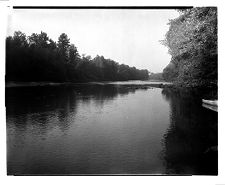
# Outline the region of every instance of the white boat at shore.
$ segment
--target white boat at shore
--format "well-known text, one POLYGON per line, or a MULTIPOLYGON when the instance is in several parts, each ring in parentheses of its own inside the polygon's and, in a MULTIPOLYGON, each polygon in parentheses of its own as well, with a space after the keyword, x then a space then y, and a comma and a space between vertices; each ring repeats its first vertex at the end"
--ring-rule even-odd
POLYGON ((218 100, 208 100, 202 99, 203 104, 201 105, 204 107, 214 111, 218 112, 218 100))
POLYGON ((214 106, 218 106, 218 100, 208 100, 202 99, 202 102, 206 104, 208 104, 214 106))

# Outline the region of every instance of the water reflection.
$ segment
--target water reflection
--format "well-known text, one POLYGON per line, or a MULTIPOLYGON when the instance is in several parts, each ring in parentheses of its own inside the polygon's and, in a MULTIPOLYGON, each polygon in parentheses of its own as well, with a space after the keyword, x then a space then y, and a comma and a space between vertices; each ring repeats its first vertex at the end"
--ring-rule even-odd
MULTIPOLYGON (((98 100, 94 102, 96 106, 102 106, 106 102, 111 101, 120 94, 121 95, 125 95, 130 92, 134 92, 134 89, 126 88, 121 88, 112 86, 94 85, 81 85, 77 86, 57 86, 29 87, 7 88, 6 91, 7 122, 13 122, 18 130, 23 132, 27 130, 27 127, 32 127, 32 130, 37 132, 37 135, 46 133, 55 127, 59 128, 63 131, 69 129, 70 124, 74 122, 76 118, 76 114, 77 106, 86 104, 90 104, 90 100, 98 100)), ((21 133, 19 131, 18 135, 21 133)))
MULTIPOLYGON (((149 153, 150 148, 152 148, 152 141, 151 137, 155 137, 148 128, 157 116, 152 116, 152 122, 149 116, 148 110, 141 106, 145 103, 147 108, 151 102, 146 101, 151 95, 142 94, 148 89, 138 89, 139 94, 128 97, 128 94, 132 95, 137 89, 129 86, 107 85, 77 85, 73 86, 56 86, 6 88, 7 128, 7 148, 8 154, 7 158, 8 174, 62 174, 103 173, 141 173, 160 172, 161 170, 155 172, 154 168, 159 168, 159 162, 153 158, 147 164, 145 155, 153 156, 157 156, 157 152, 161 147, 157 145, 158 150, 149 153), (153 163, 155 167, 148 168, 153 163), (141 101, 143 103, 137 104, 141 101)), ((162 126, 158 125, 155 132, 163 133, 162 126)), ((155 96, 160 96, 159 92, 155 92, 155 96)))
MULTIPOLYGON (((6 97, 7 117, 13 115, 33 114, 31 118, 37 121, 45 122, 48 116, 54 116, 57 109, 58 118, 64 123, 64 118, 67 118, 69 113, 76 113, 76 109, 79 102, 76 101, 82 101, 83 104, 89 104, 91 100, 99 100, 95 102, 100 105, 112 100, 119 95, 122 96, 135 91, 135 89, 129 88, 122 88, 115 86, 107 85, 81 85, 77 86, 59 86, 61 87, 48 86, 38 87, 6 88, 6 97)), ((15 123, 20 125, 21 121, 20 120, 16 120, 15 123)), ((16 117, 16 119, 20 119, 20 117, 16 117)), ((26 122, 24 119, 22 123, 26 122)))
POLYGON ((170 106, 170 126, 167 132, 164 137, 164 157, 166 168, 166 173, 181 174, 217 174, 217 151, 210 150, 218 145, 217 136, 217 112, 212 111, 202 107, 202 103, 201 100, 205 95, 204 91, 184 90, 164 89, 162 93, 165 99, 169 102, 170 106))
POLYGON ((25 87, 6 88, 7 142, 7 174, 172 174, 217 174, 217 152, 211 152, 210 148, 217 145, 217 113, 201 107, 201 96, 206 96, 203 91, 180 90, 151 88, 138 88, 132 85, 81 84, 70 86, 65 85, 59 86, 25 87))

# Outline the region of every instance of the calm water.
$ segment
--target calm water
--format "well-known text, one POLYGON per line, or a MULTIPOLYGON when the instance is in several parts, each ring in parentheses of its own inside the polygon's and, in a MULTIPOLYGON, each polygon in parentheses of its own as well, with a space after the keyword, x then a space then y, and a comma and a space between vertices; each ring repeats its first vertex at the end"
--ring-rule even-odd
POLYGON ((113 83, 115 84, 90 84, 32 87, 16 87, 6 88, 7 130, 7 173, 20 175, 25 174, 212 174, 217 174, 217 151, 211 151, 210 147, 217 145, 217 113, 202 107, 201 103, 202 93, 186 91, 175 91, 170 89, 150 88, 134 88, 131 83, 127 84, 113 83))

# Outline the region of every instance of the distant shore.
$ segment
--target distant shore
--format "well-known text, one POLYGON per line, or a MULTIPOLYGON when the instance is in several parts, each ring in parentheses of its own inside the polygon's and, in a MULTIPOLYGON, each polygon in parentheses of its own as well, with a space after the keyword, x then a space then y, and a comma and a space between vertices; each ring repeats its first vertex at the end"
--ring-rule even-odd
POLYGON ((5 87, 8 88, 30 87, 42 87, 69 86, 91 85, 107 86, 110 85, 116 86, 120 88, 139 89, 145 89, 156 88, 167 89, 171 91, 187 91, 185 90, 192 91, 197 91, 201 92, 206 95, 202 96, 206 99, 217 99, 218 97, 218 93, 217 88, 219 88, 215 85, 211 86, 205 85, 188 86, 185 84, 180 84, 163 81, 157 81, 147 80, 143 81, 139 80, 132 80, 130 81, 108 81, 88 82, 82 82, 78 83, 70 82, 14 82, 6 82, 5 87))
POLYGON ((102 85, 132 85, 141 87, 145 86, 161 88, 165 87, 169 87, 173 86, 173 84, 168 82, 160 81, 150 81, 132 80, 130 81, 108 81, 90 82, 82 82, 78 83, 70 82, 14 82, 6 82, 5 85, 6 88, 15 87, 25 87, 44 86, 51 86, 68 85, 76 85, 83 84, 102 85))

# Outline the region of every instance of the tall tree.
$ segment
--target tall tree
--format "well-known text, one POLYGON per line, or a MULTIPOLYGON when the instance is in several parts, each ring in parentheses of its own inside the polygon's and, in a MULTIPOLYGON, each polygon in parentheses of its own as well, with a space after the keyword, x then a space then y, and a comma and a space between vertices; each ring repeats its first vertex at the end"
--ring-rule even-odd
POLYGON ((57 46, 56 42, 51 39, 49 39, 49 41, 48 48, 52 50, 53 50, 57 48, 57 46))
POLYGON ((79 55, 78 51, 74 44, 71 44, 69 47, 69 63, 74 64, 76 64, 77 60, 78 62, 79 55))
POLYGON ((41 33, 39 34, 34 33, 30 36, 28 37, 29 43, 32 47, 33 46, 41 48, 47 48, 50 41, 49 40, 49 36, 48 38, 47 33, 41 31, 41 33))
POLYGON ((64 33, 63 33, 59 36, 58 41, 58 43, 57 44, 59 52, 62 57, 65 61, 66 62, 68 62, 69 53, 69 49, 68 51, 70 44, 70 40, 66 34, 64 33))
POLYGON ((16 46, 20 47, 24 47, 28 46, 27 39, 26 35, 20 31, 16 31, 15 33, 14 31, 13 41, 13 45, 16 46))

